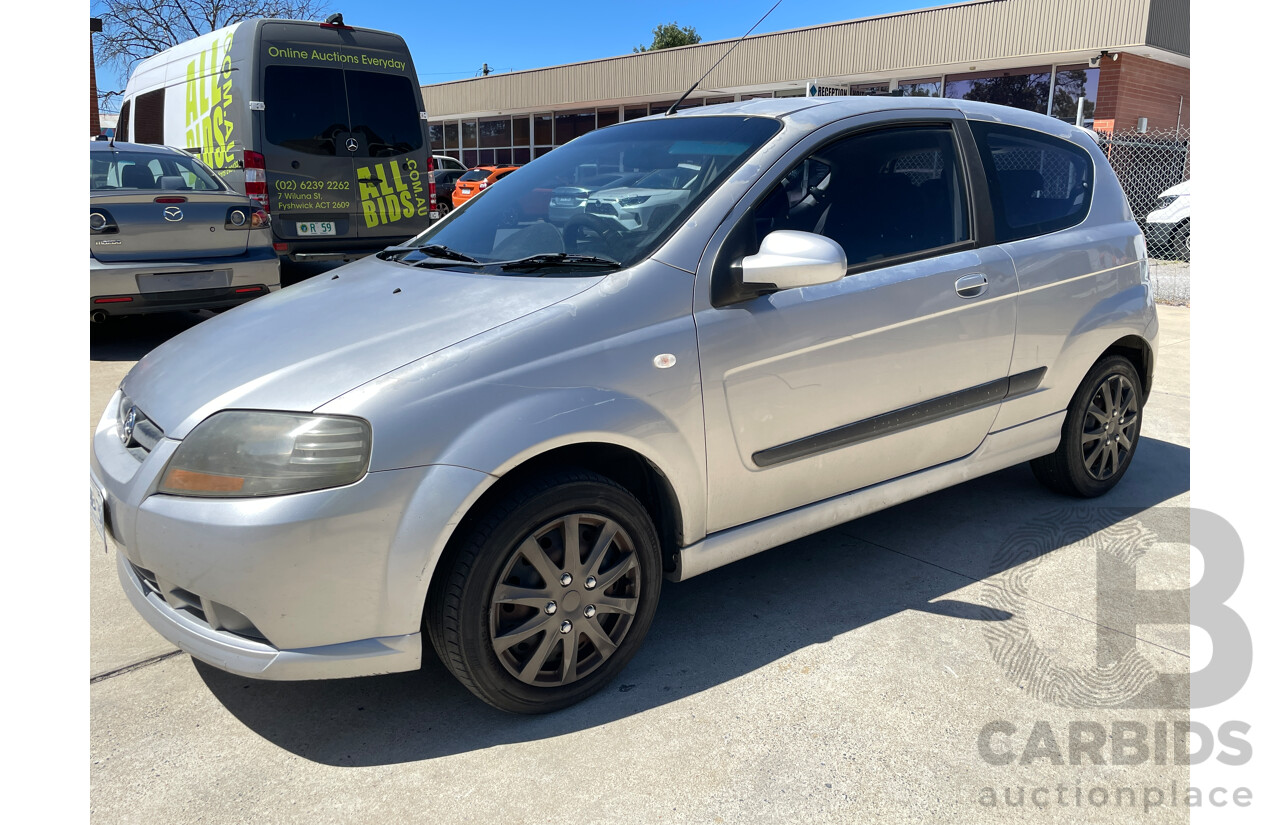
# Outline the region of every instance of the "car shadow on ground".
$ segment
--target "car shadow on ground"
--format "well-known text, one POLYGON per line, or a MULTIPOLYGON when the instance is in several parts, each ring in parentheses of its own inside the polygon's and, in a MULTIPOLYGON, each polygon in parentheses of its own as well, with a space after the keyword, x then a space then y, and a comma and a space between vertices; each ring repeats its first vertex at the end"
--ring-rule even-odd
MULTIPOLYGON (((1057 518, 1065 508, 1075 515, 1087 515, 1098 531, 1189 491, 1189 448, 1149 439, 1143 441, 1129 477, 1109 496, 1093 501, 1065 499, 1041 489, 1023 464, 774 549, 682 583, 665 583, 656 619, 640 651, 617 680, 586 701, 560 712, 532 717, 506 714, 483 704, 452 677, 427 646, 422 671, 348 680, 300 682, 267 682, 235 676, 197 662, 194 667, 218 701, 247 727, 285 750, 316 762, 336 766, 373 766, 424 760, 516 742, 540 740, 588 729, 674 702, 765 667, 795 652, 908 610, 923 611, 960 622, 1008 620, 1010 612, 943 596, 1030 558, 1009 562, 998 546, 1023 524, 1057 518), (875 536, 874 543, 861 540, 861 532, 875 536)), ((1073 544, 1080 536, 1038 543, 1033 553, 1049 555, 1073 544)), ((884 656, 902 655, 886 648, 884 656)))
POLYGON ((215 313, 208 310, 171 312, 109 318, 102 322, 90 324, 90 361, 137 361, 159 345, 203 321, 213 317, 215 313))

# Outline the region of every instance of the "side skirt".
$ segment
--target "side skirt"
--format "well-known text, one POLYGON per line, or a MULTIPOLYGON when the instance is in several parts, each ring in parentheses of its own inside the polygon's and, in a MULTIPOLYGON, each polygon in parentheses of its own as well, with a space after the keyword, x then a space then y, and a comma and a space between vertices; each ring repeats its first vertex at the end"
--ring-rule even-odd
POLYGON ((974 452, 963 458, 719 532, 680 550, 675 569, 668 574, 669 580, 682 581, 738 560, 912 499, 1051 453, 1058 447, 1066 410, 990 434, 974 452))

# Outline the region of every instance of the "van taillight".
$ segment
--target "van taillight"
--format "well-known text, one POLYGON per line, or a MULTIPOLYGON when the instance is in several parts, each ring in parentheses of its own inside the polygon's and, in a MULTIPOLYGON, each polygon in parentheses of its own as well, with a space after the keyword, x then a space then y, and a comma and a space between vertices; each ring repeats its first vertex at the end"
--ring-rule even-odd
POLYGON ((265 165, 265 157, 260 153, 246 150, 244 153, 243 164, 245 175, 245 194, 266 212, 270 212, 270 203, 267 188, 265 165))
POLYGON ((433 173, 434 171, 434 162, 432 157, 428 156, 427 164, 428 178, 429 206, 429 211, 433 213, 437 211, 437 199, 436 186, 433 173))

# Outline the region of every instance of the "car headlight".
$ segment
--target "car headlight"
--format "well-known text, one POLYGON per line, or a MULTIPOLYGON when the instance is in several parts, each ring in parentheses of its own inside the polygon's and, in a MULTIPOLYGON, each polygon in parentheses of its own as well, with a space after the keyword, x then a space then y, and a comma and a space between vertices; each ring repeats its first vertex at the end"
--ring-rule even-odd
POLYGON ((221 411, 204 420, 180 444, 165 469, 158 492, 187 496, 238 497, 279 495, 324 489, 354 483, 367 473, 371 449, 371 426, 363 419, 293 413, 250 411, 221 411))

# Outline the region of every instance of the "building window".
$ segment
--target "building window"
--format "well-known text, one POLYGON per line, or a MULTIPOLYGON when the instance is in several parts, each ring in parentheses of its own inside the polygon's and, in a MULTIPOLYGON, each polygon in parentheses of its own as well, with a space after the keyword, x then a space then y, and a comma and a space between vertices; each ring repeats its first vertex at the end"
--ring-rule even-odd
POLYGON ((554 129, 555 145, 562 145, 595 129, 595 110, 567 112, 556 113, 554 120, 554 129))
POLYGON ((460 149, 459 136, 459 128, 457 122, 448 122, 443 125, 443 129, 445 146, 446 150, 455 150, 451 155, 456 157, 456 149, 460 149))
POLYGON ((943 89, 942 78, 935 78, 917 79, 898 82, 898 89, 901 97, 930 97, 937 98, 943 96, 943 89))
POLYGON ((619 122, 619 111, 617 107, 609 107, 607 108, 601 108, 596 110, 596 118, 597 128, 603 128, 610 125, 613 125, 619 122))
POLYGON ((553 116, 549 113, 541 113, 533 116, 534 130, 534 142, 535 146, 552 146, 554 143, 553 130, 553 116))
POLYGON ((641 105, 637 107, 627 107, 624 112, 624 120, 632 120, 648 116, 649 110, 647 105, 641 105))
POLYGON ((850 85, 849 90, 849 96, 868 96, 887 95, 889 92, 889 85, 888 81, 850 85))
POLYGON ((433 153, 438 153, 444 149, 443 124, 429 124, 428 129, 431 149, 433 153))
POLYGON ((1058 118, 1075 124, 1079 113, 1081 121, 1080 125, 1088 125, 1092 123, 1097 96, 1100 69, 1081 64, 1073 66, 1059 66, 1055 74, 1052 115, 1058 118), (1084 102, 1083 107, 1079 106, 1082 99, 1084 102))
POLYGON ((481 148, 492 148, 511 147, 511 118, 490 118, 479 120, 479 139, 481 148))
POLYGON ((464 149, 474 149, 479 147, 477 122, 474 120, 468 120, 461 123, 462 145, 464 149))
POLYGON ((1048 106, 1051 66, 946 75, 945 97, 993 103, 1045 114, 1048 106))

